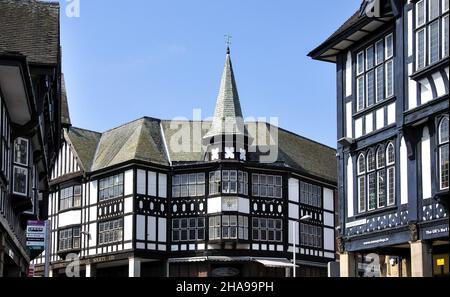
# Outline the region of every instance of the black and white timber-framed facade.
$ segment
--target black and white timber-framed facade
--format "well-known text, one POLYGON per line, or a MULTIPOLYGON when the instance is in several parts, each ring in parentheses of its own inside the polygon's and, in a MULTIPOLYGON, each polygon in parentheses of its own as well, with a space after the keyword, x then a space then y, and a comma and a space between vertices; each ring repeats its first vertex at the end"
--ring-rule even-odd
MULTIPOLYGON (((213 121, 168 121, 146 117, 102 133, 71 127, 64 129, 64 140, 54 167, 51 172, 49 214, 51 222, 51 273, 54 277, 66 275, 66 269, 71 262, 66 255, 78 255, 82 276, 285 276, 292 267, 292 252, 295 247, 299 276, 327 276, 327 263, 335 261, 335 240, 336 154, 335 150, 282 129, 276 129, 278 141, 266 147, 279 150, 276 159, 270 162, 259 161, 266 152, 254 147, 256 137, 273 140, 270 131, 276 128, 267 123, 244 123, 230 57, 228 50, 213 121), (230 134, 224 127, 226 121, 235 129, 230 134), (296 244, 294 248, 293 222, 296 222, 296 244), (187 150, 180 149, 178 144, 189 142, 187 150)), ((42 270, 43 255, 35 261, 37 271, 42 270)))
POLYGON ((449 169, 449 0, 427 0, 413 1, 378 0, 362 2, 361 8, 327 40, 309 54, 314 59, 335 63, 337 67, 338 168, 340 233, 338 237, 342 277, 358 275, 358 255, 378 254, 388 265, 388 269, 380 273, 385 275, 396 266, 395 275, 430 276, 448 275, 449 239, 448 225, 449 169))
POLYGON ((31 0, 21 3, 20 1, 0 0, 0 277, 25 277, 30 260, 37 257, 26 248, 26 226, 28 220, 41 220, 46 218, 48 197, 48 174, 60 145, 62 127, 68 126, 69 122, 66 102, 61 71, 61 55, 59 37, 59 4, 31 0))

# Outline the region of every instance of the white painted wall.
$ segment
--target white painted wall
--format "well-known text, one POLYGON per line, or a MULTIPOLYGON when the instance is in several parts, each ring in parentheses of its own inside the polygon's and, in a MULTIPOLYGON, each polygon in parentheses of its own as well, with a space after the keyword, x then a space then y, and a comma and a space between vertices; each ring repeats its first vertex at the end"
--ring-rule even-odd
POLYGON ((365 134, 369 134, 369 133, 373 132, 374 128, 373 130, 373 115, 372 113, 368 113, 370 114, 366 115, 365 120, 366 127, 365 127, 366 129, 365 134))
POLYGON ((239 197, 238 200, 238 211, 242 213, 249 214, 250 212, 250 200, 246 198, 239 197))
POLYGON ((408 56, 409 57, 411 57, 413 54, 413 9, 412 9, 408 11, 407 15, 407 19, 408 27, 407 25, 408 31, 408 41, 407 45, 408 49, 407 48, 408 56))
POLYGON ((345 70, 346 80, 345 91, 346 97, 348 97, 352 95, 352 73, 353 75, 352 68, 352 55, 350 51, 347 54, 346 62, 346 66, 345 70))
POLYGON ((354 181, 353 172, 353 161, 351 157, 349 157, 347 161, 347 170, 346 168, 347 173, 346 182, 347 180, 346 186, 347 184, 346 192, 347 198, 346 196, 347 215, 349 218, 354 216, 354 212, 353 199, 354 196, 353 191, 353 179, 354 181))
POLYGON ((156 241, 156 217, 150 216, 148 216, 147 219, 147 240, 150 241, 156 241))
POLYGON ((154 172, 149 171, 147 174, 148 174, 148 195, 152 196, 156 196, 157 194, 156 177, 156 173, 154 172))
POLYGON ((388 104, 387 111, 387 115, 388 125, 394 124, 396 121, 396 104, 395 102, 389 105, 388 104))
POLYGON ((81 222, 81 210, 72 210, 74 211, 70 211, 64 212, 58 215, 59 219, 59 227, 63 227, 73 225, 82 223, 81 222))
POLYGON ((428 79, 426 78, 419 81, 420 85, 421 99, 421 104, 424 104, 432 100, 433 98, 431 86, 428 79))
POLYGON ((334 192, 332 189, 324 188, 323 189, 323 205, 324 209, 332 211, 334 211, 334 192))
POLYGON ((134 183, 133 177, 134 179, 134 174, 133 170, 129 170, 125 172, 124 177, 124 194, 125 196, 134 194, 133 193, 133 189, 134 183))
POLYGON ((167 220, 164 218, 158 218, 158 241, 161 242, 166 242, 167 238, 166 240, 167 224, 167 220))
POLYGON ((352 102, 348 102, 347 104, 346 102, 346 113, 345 118, 346 116, 346 136, 349 138, 353 138, 353 134, 352 123, 353 123, 352 114, 353 109, 352 108, 352 102))
POLYGON ((214 198, 208 198, 207 206, 207 210, 208 214, 221 212, 221 197, 216 197, 214 198))
POLYGON ((97 219, 97 206, 93 206, 89 207, 89 221, 96 221, 97 219))
POLYGON ((167 196, 167 175, 165 174, 159 173, 159 195, 157 195, 161 198, 166 198, 167 196))
POLYGON ((133 239, 133 215, 128 215, 124 217, 124 241, 128 241, 133 239))
POLYGON ((298 205, 290 203, 289 204, 289 211, 288 209, 289 218, 299 219, 299 209, 298 205))
POLYGON ((363 136, 363 132, 362 128, 363 128, 362 122, 362 118, 360 118, 355 121, 355 138, 359 138, 359 137, 363 136))
MULTIPOLYGON (((414 80, 410 78, 408 78, 408 111, 417 107, 417 82, 414 80)), ((408 64, 408 74, 411 75, 413 74, 413 63, 409 63, 411 64, 408 64)))
POLYGON ((423 133, 421 141, 421 148, 422 146, 421 154, 422 176, 422 198, 427 199, 431 198, 432 193, 431 192, 431 159, 430 161, 431 156, 430 139, 429 131, 427 127, 423 128, 423 133))
POLYGON ((385 125, 384 112, 384 108, 381 108, 376 111, 376 128, 377 130, 382 129, 385 125))
POLYGON ((145 216, 141 215, 137 215, 136 218, 136 239, 139 240, 144 240, 146 239, 145 232, 145 222, 146 224, 145 216))
POLYGON ((125 214, 133 212, 133 198, 131 197, 126 197, 128 198, 124 198, 124 212, 125 214))
POLYGON ((432 75, 436 88, 437 93, 437 97, 440 97, 446 94, 444 81, 442 76, 440 72, 439 71, 432 74, 432 75))
POLYGON ((334 229, 328 228, 324 228, 324 249, 329 250, 335 250, 335 242, 334 229))
POLYGON ((290 178, 288 181, 289 187, 288 186, 289 191, 288 196, 290 201, 299 202, 299 180, 294 178, 290 178))
POLYGON ((146 171, 141 169, 138 169, 137 172, 137 194, 145 195, 146 193, 146 171))
POLYGON ((401 203, 402 205, 408 203, 408 180, 407 163, 408 159, 407 154, 407 149, 406 144, 404 138, 401 139, 400 154, 400 176, 401 182, 400 180, 401 203))
POLYGON ((98 183, 95 179, 95 181, 91 181, 89 184, 89 199, 90 205, 98 203, 97 202, 98 197, 97 188, 98 183))
POLYGON ((334 227, 334 217, 333 213, 324 212, 323 216, 324 221, 324 225, 327 226, 334 227))

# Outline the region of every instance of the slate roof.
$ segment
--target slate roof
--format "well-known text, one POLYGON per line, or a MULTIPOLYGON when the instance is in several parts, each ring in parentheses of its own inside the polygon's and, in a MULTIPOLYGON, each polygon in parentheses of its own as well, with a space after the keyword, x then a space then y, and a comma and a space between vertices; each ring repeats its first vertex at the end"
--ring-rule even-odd
POLYGON ((63 73, 61 76, 61 124, 64 126, 71 125, 71 121, 70 117, 69 108, 67 97, 67 93, 65 83, 65 78, 63 73))
POLYGON ((230 51, 228 47, 222 78, 216 103, 212 126, 208 133, 203 137, 207 140, 215 136, 234 134, 247 135, 243 121, 243 115, 241 107, 233 69, 230 55, 230 51))
POLYGON ((0 0, 0 54, 9 53, 19 53, 27 57, 28 62, 36 64, 54 65, 58 63, 60 47, 59 32, 59 3, 55 2, 45 2, 34 0, 0 0))
POLYGON ((74 127, 70 127, 65 134, 65 138, 69 140, 72 145, 74 152, 81 164, 82 169, 87 172, 91 171, 92 166, 97 147, 98 144, 102 135, 101 133, 96 132, 74 127))
MULTIPOLYGON (((205 148, 202 144, 202 139, 211 126, 211 122, 175 121, 160 120, 148 117, 139 119, 103 133, 102 134, 73 127, 69 127, 67 136, 83 165, 85 171, 92 172, 125 162, 135 160, 148 162, 161 165, 177 165, 204 162, 205 148), (183 151, 177 144, 182 137, 193 141, 183 151), (194 132, 194 127, 200 127, 201 133, 194 132)), ((328 147, 280 128, 278 134, 279 152, 276 162, 272 164, 284 168, 290 168, 297 171, 322 178, 333 182, 337 181, 336 151, 328 147)), ((254 130, 249 128, 249 136, 255 139, 260 138, 255 134, 260 133, 259 129, 254 130)), ((263 131, 268 139, 268 128, 263 131)), ((255 162, 255 158, 248 161, 255 162)), ((246 123, 247 127, 252 123, 246 123)))

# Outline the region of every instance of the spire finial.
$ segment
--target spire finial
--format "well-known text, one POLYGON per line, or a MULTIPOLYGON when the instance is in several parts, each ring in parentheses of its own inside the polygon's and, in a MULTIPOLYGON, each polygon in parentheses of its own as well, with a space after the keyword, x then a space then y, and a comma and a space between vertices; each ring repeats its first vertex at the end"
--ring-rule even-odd
POLYGON ((231 43, 232 36, 228 34, 226 34, 225 36, 224 34, 225 40, 225 42, 227 46, 227 55, 231 54, 230 53, 230 46, 232 42, 231 43))

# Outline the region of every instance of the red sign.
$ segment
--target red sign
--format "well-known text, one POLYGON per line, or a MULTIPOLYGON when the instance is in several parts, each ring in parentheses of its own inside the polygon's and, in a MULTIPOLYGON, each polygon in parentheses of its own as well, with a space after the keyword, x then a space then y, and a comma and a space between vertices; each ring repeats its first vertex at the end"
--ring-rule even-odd
POLYGON ((28 268, 27 277, 34 277, 35 275, 35 266, 34 264, 30 264, 28 268))

